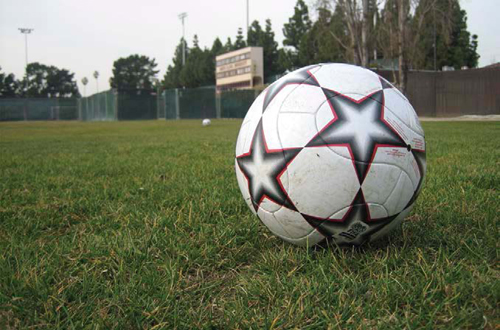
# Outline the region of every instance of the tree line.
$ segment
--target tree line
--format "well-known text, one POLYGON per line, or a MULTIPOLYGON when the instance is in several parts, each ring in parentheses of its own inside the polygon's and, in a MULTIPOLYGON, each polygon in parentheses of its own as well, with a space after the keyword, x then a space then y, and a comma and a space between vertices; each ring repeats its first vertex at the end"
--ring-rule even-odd
POLYGON ((80 95, 77 84, 74 78, 74 74, 66 69, 60 69, 54 66, 50 66, 35 62, 27 65, 24 78, 20 79, 16 79, 15 75, 11 73, 9 74, 3 73, 0 66, 0 98, 30 97, 43 98, 59 97, 63 98, 80 97, 80 95))
MULTIPOLYGON (((467 31, 467 14, 461 8, 458 0, 387 0, 381 3, 376 0, 317 0, 312 4, 317 19, 311 20, 310 9, 303 0, 298 0, 294 8, 294 12, 282 29, 284 37, 282 48, 276 42, 271 20, 267 19, 263 24, 256 20, 251 23, 247 35, 239 28, 234 39, 229 38, 223 43, 217 36, 210 47, 200 47, 198 38, 195 34, 191 46, 182 37, 175 49, 172 64, 168 65, 163 79, 155 79, 158 72, 156 60, 143 55, 134 55, 116 60, 113 66, 113 75, 110 79, 111 87, 123 91, 135 91, 147 93, 159 88, 191 88, 215 84, 215 56, 249 46, 263 46, 265 82, 271 81, 277 76, 300 67, 321 62, 337 62, 350 63, 372 68, 395 68, 393 81, 398 81, 401 89, 405 91, 407 71, 412 70, 439 70, 445 66, 457 69, 477 67, 479 57, 477 53, 478 37, 467 31), (185 63, 183 63, 183 49, 185 49, 185 63)), ((0 97, 30 96, 35 97, 76 97, 80 95, 73 74, 67 70, 32 62, 27 68, 25 78, 18 80, 11 74, 0 73, 0 97)))

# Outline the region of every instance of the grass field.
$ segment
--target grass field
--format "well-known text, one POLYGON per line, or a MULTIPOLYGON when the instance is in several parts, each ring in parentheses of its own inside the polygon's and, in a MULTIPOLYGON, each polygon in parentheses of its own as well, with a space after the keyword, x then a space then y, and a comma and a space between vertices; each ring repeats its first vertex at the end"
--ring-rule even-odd
POLYGON ((415 209, 399 231, 383 241, 357 249, 322 248, 309 250, 292 246, 276 238, 253 216, 240 195, 233 168, 234 145, 241 121, 225 120, 202 129, 200 121, 167 122, 163 121, 94 123, 64 122, 0 123, 0 329, 34 328, 38 329, 107 328, 125 329, 202 328, 208 329, 259 328, 448 329, 498 329, 500 322, 499 214, 500 210, 500 124, 496 122, 424 122, 428 147, 428 175, 415 209))

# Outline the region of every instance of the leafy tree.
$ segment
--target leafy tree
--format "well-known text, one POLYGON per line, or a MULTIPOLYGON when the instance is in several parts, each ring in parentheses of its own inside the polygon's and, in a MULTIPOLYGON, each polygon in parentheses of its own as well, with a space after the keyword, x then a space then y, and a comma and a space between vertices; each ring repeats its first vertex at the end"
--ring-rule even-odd
POLYGON ((271 19, 266 19, 266 25, 265 29, 263 46, 264 50, 264 68, 268 67, 267 68, 267 74, 265 74, 265 77, 269 77, 278 74, 282 73, 283 69, 279 67, 278 56, 279 58, 278 49, 278 43, 274 40, 275 35, 272 29, 271 19))
MULTIPOLYGON (((467 30, 467 19, 466 12, 461 9, 458 1, 440 0, 436 0, 429 9, 428 14, 422 19, 424 20, 423 27, 424 31, 418 45, 418 49, 413 60, 414 67, 424 69, 434 70, 434 32, 436 43, 436 69, 440 69, 444 66, 452 66, 459 70, 463 65, 472 68, 477 66, 479 57, 477 53, 477 35, 471 35, 467 30)), ((417 9, 417 16, 420 12, 422 7, 424 7, 424 1, 421 1, 420 5, 417 9)))
POLYGON ((1 66, 0 69, 0 98, 13 98, 19 96, 19 91, 20 83, 17 79, 16 81, 15 75, 11 73, 7 75, 2 72, 1 71, 1 66))
MULTIPOLYGON (((182 62, 183 54, 182 56, 183 48, 183 40, 182 37, 175 50, 174 54, 174 58, 172 59, 173 65, 169 65, 167 68, 163 83, 165 89, 176 88, 183 87, 180 80, 180 75, 183 67, 182 62)), ((186 44, 186 48, 187 58, 189 55, 189 49, 186 44)))
POLYGON ((131 55, 125 58, 120 58, 113 63, 113 75, 110 79, 110 83, 111 87, 123 91, 127 91, 135 93, 147 93, 154 90, 153 81, 156 75, 159 71, 155 70, 157 65, 155 60, 143 55, 131 55))
POLYGON ((475 34, 471 36, 470 42, 468 47, 467 50, 465 58, 465 64, 470 68, 474 68, 478 66, 478 64, 480 56, 477 52, 478 42, 478 36, 475 34))
POLYGON ((223 53, 224 53, 224 47, 222 43, 218 37, 214 40, 214 41, 212 45, 211 52, 213 57, 214 57, 223 53))
POLYGON ((275 75, 283 72, 284 68, 280 67, 280 63, 279 59, 280 55, 278 51, 278 45, 274 38, 271 21, 267 18, 266 23, 265 30, 263 30, 258 21, 252 22, 248 34, 248 45, 253 46, 258 46, 263 47, 263 56, 265 81, 275 75))
POLYGON ((301 66, 324 62, 342 62, 346 61, 345 46, 346 38, 340 39, 346 32, 345 26, 342 22, 342 12, 338 6, 333 14, 325 6, 318 8, 318 20, 314 23, 309 31, 302 38, 298 55, 301 66))
MULTIPOLYGON (((377 5, 376 0, 331 0, 332 4, 336 9, 338 8, 342 13, 347 32, 348 42, 344 47, 346 54, 350 56, 350 61, 358 65, 368 66, 369 62, 371 45, 374 38, 373 29, 373 18, 377 10, 377 5)), ((328 1, 324 0, 319 0, 323 7, 327 6, 328 1)), ((339 41, 341 35, 333 35, 333 37, 339 41)))
MULTIPOLYGON (((283 44, 292 48, 280 51, 279 58, 279 62, 281 67, 291 70, 304 65, 304 63, 310 63, 309 59, 302 61, 299 55, 299 53, 302 47, 300 45, 303 39, 307 39, 306 35, 311 31, 312 23, 309 17, 309 9, 303 0, 298 0, 294 8, 294 15, 289 18, 289 22, 284 24, 283 33, 285 37, 283 44)), ((303 55, 309 51, 304 49, 303 51, 303 55)))
POLYGON ((36 62, 28 64, 26 71, 26 76, 21 85, 22 86, 23 94, 28 97, 58 97, 63 98, 80 96, 76 82, 74 79, 74 74, 65 69, 60 69, 54 66, 49 66, 36 62))
POLYGON ((301 41, 304 35, 308 33, 312 26, 312 23, 309 17, 309 11, 307 6, 303 0, 298 0, 294 8, 294 15, 289 18, 289 22, 284 24, 283 32, 284 36, 283 44, 286 46, 292 46, 297 52, 301 41))
POLYGON ((243 34, 242 28, 238 28, 238 30, 236 40, 233 47, 235 50, 239 49, 244 48, 247 46, 243 34))
POLYGON ((80 97, 80 93, 79 93, 76 80, 74 80, 74 74, 65 69, 59 69, 55 68, 52 73, 52 74, 47 77, 48 86, 47 90, 49 97, 80 97))
POLYGON ((193 46, 190 50, 189 56, 187 57, 185 66, 182 69, 180 75, 180 82, 183 87, 193 88, 208 85, 213 85, 215 80, 215 63, 211 51, 207 49, 202 50, 199 46, 198 35, 194 35, 193 46))
POLYGON ((23 82, 23 95, 29 97, 48 97, 47 89, 48 89, 47 77, 52 74, 53 69, 43 64, 36 62, 28 64, 26 68, 26 76, 23 82))
POLYGON ((166 72, 163 83, 164 88, 168 89, 173 88, 179 88, 183 87, 192 88, 209 85, 214 85, 215 79, 215 54, 224 52, 224 48, 219 39, 215 39, 212 49, 200 49, 199 42, 197 35, 195 35, 193 41, 193 47, 189 48, 187 53, 185 65, 182 65, 182 39, 178 46, 177 46, 173 60, 173 65, 169 65, 166 72))
POLYGON ((249 46, 262 46, 263 44, 264 36, 264 32, 260 24, 256 19, 252 24, 251 24, 249 29, 247 38, 247 42, 249 46))
MULTIPOLYGON (((398 13, 396 0, 387 0, 380 12, 380 19, 378 19, 375 27, 377 40, 377 48, 385 60, 392 61, 398 57, 398 41, 397 37, 398 21, 398 13)), ((397 80, 395 76, 393 80, 397 80)))
POLYGON ((330 19, 329 29, 330 29, 329 33, 334 37, 333 39, 335 42, 335 54, 332 58, 332 61, 347 62, 354 57, 353 50, 349 51, 346 47, 348 43, 348 30, 344 24, 345 20, 345 15, 340 7, 336 7, 330 19))
POLYGON ((297 63, 297 54, 295 54, 292 50, 283 48, 278 49, 278 63, 279 67, 283 69, 285 71, 291 71, 296 68, 297 68, 296 61, 297 63))
POLYGON ((224 52, 228 52, 234 50, 234 46, 233 45, 230 37, 228 37, 226 42, 224 46, 224 52))

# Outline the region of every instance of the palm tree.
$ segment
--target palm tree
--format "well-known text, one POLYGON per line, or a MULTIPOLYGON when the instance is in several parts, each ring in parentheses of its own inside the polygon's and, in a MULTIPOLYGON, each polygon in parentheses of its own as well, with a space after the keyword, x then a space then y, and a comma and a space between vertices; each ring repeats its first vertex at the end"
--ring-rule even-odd
POLYGON ((86 85, 88 84, 88 80, 85 76, 81 81, 84 87, 84 97, 86 97, 86 85))
POLYGON ((99 73, 98 71, 94 71, 93 75, 96 80, 96 83, 97 93, 99 93, 98 81, 99 73))

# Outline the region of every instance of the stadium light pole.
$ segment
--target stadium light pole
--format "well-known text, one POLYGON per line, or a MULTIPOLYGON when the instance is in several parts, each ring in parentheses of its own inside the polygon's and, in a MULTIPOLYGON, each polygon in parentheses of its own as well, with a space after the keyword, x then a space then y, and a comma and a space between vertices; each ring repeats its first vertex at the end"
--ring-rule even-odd
POLYGON ((28 62, 28 34, 30 34, 35 30, 32 28, 18 28, 18 29, 25 37, 25 56, 26 66, 25 73, 26 77, 25 82, 25 87, 26 91, 25 98, 26 98, 23 112, 24 120, 27 120, 28 114, 28 107, 27 103, 28 91, 29 84, 28 79, 28 74, 27 72, 29 60, 28 62))
POLYGON ((185 64, 185 42, 186 44, 185 37, 185 19, 187 16, 187 14, 188 13, 184 12, 180 14, 179 13, 178 18, 182 21, 183 37, 183 48, 182 52, 183 52, 182 56, 182 61, 183 67, 185 64))
POLYGON ((247 34, 247 41, 248 41, 249 25, 249 0, 246 0, 246 18, 247 34))
POLYGON ((25 35, 25 54, 26 68, 28 65, 28 34, 29 34, 35 30, 32 28, 18 28, 21 33, 25 35))

